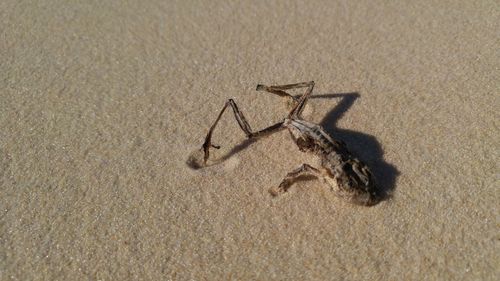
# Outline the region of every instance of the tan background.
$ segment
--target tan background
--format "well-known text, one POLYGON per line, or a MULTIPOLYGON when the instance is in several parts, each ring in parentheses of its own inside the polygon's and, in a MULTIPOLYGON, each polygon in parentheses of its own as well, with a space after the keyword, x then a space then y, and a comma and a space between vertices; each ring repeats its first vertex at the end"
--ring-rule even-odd
POLYGON ((499 48, 500 15, 498 1, 333 1, 213 3, 209 1, 0 1, 0 280, 400 280, 405 279, 494 280, 500 277, 499 244, 499 48), (332 195, 319 181, 301 181, 281 198, 272 199, 266 191, 277 184, 285 174, 310 158, 299 152, 285 131, 247 146, 239 146, 245 137, 230 114, 225 115, 213 140, 224 147, 213 156, 227 160, 202 170, 191 170, 185 163, 188 155, 201 145, 203 138, 227 98, 234 97, 255 130, 278 121, 286 114, 286 103, 277 97, 254 91, 256 83, 280 84, 314 80, 319 98, 311 99, 305 118, 323 125, 336 137, 341 138, 374 169, 383 188, 393 191, 393 198, 370 208, 350 205, 332 195))

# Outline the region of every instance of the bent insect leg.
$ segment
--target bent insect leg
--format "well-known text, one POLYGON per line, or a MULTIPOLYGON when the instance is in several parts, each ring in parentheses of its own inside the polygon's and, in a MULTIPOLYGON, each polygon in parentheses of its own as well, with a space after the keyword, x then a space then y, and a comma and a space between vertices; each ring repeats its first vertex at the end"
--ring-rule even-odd
POLYGON ((286 92, 285 90, 300 88, 309 87, 311 83, 315 83, 312 81, 310 82, 304 82, 292 84, 280 85, 268 86, 260 84, 257 85, 256 90, 259 91, 267 91, 267 92, 275 94, 282 97, 287 97, 291 99, 296 102, 298 102, 300 97, 301 96, 293 96, 286 92))
POLYGON ((288 117, 299 117, 303 110, 308 99, 312 92, 314 85, 314 80, 309 82, 304 82, 292 84, 269 86, 258 84, 256 90, 259 91, 266 91, 270 93, 275 94, 282 97, 286 97, 290 98, 293 102, 294 106, 290 112, 288 117), (285 90, 293 89, 298 88, 303 88, 308 87, 305 94, 299 97, 293 96, 286 92, 285 90))
POLYGON ((312 93, 314 86, 314 81, 312 81, 307 83, 308 87, 305 94, 301 96, 294 108, 290 111, 289 116, 289 118, 299 118, 306 104, 308 99, 312 93))
POLYGON ((270 93, 276 94, 276 95, 284 97, 288 97, 292 99, 297 102, 298 102, 299 98, 291 95, 284 90, 286 90, 298 88, 308 87, 310 82, 304 82, 300 83, 282 85, 268 86, 260 84, 257 85, 256 90, 259 91, 266 91, 270 93))
POLYGON ((285 192, 286 192, 295 181, 298 177, 309 175, 312 176, 321 177, 320 171, 317 169, 313 167, 308 164, 302 164, 300 167, 287 174, 278 187, 274 189, 270 189, 269 191, 271 195, 276 196, 285 192))
POLYGON ((283 128, 283 121, 263 129, 256 132, 252 132, 251 128, 243 114, 238 108, 236 104, 233 99, 229 99, 225 104, 206 136, 205 141, 202 147, 204 151, 204 161, 205 165, 209 157, 209 149, 212 147, 217 149, 221 147, 214 145, 211 142, 212 134, 214 130, 222 115, 228 106, 231 106, 236 120, 241 128, 249 139, 256 138, 271 134, 283 128))

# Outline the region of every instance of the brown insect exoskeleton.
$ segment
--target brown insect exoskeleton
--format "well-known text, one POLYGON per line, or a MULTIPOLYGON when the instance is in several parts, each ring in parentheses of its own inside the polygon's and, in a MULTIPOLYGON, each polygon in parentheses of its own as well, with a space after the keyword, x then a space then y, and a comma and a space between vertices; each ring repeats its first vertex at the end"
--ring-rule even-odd
POLYGON ((321 167, 316 168, 308 164, 304 164, 286 175, 278 187, 269 190, 272 195, 276 196, 286 192, 297 178, 304 175, 316 176, 327 183, 335 194, 353 203, 363 205, 372 205, 377 203, 380 199, 371 171, 365 164, 353 156, 347 149, 345 143, 334 139, 326 133, 322 127, 316 124, 302 120, 301 114, 313 90, 314 81, 302 83, 274 86, 257 85, 256 91, 266 91, 270 93, 289 98, 293 102, 293 107, 286 118, 271 126, 255 132, 251 128, 244 116, 232 99, 228 100, 222 109, 214 123, 209 130, 202 147, 204 154, 203 163, 199 167, 205 166, 209 156, 210 148, 220 148, 211 143, 212 134, 216 126, 227 107, 231 106, 238 124, 250 140, 274 133, 287 128, 300 151, 313 153, 320 158, 321 167), (284 91, 295 88, 307 88, 305 94, 295 97, 284 91))

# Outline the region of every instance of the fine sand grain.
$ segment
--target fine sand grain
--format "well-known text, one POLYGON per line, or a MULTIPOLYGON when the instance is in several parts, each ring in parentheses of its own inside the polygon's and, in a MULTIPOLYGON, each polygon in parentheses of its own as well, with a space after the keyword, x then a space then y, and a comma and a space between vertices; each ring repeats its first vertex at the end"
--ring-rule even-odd
POLYGON ((227 1, 5 1, 0 3, 0 280, 496 280, 500 279, 499 214, 499 151, 500 11, 497 1, 244 1, 238 4, 227 1), (254 90, 258 83, 274 85, 315 80, 315 95, 303 116, 322 125, 336 138, 341 139, 374 171, 381 187, 394 193, 392 198, 372 207, 354 206, 336 197, 318 180, 301 180, 285 195, 272 199, 267 190, 279 183, 285 174, 303 163, 315 164, 308 155, 300 153, 285 131, 256 142, 246 142, 232 114, 224 115, 214 135, 214 143, 223 146, 212 154, 219 163, 196 171, 185 165, 190 154, 201 146, 204 137, 227 98, 234 98, 255 130, 282 119, 287 111, 286 100, 254 90))

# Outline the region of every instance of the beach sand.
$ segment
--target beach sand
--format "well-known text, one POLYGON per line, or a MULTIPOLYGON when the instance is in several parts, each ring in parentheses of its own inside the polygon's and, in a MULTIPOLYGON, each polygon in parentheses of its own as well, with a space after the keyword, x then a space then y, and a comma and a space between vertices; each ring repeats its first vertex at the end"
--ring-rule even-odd
POLYGON ((0 44, 0 280, 496 280, 500 277, 499 238, 499 51, 500 14, 497 1, 365 1, 333 1, 216 3, 207 1, 0 1, 0 44), (303 118, 321 124, 333 137, 345 141, 350 149, 372 168, 381 188, 392 193, 392 197, 372 207, 355 206, 338 198, 319 180, 301 180, 284 195, 272 199, 267 190, 280 182, 284 175, 304 163, 313 163, 309 155, 299 152, 286 130, 250 144, 229 111, 223 117, 212 140, 223 147, 213 152, 215 164, 194 171, 185 162, 201 145, 208 130, 227 99, 234 98, 254 130, 270 125, 287 116, 286 100, 254 89, 258 83, 276 85, 314 80, 317 85, 303 118))

